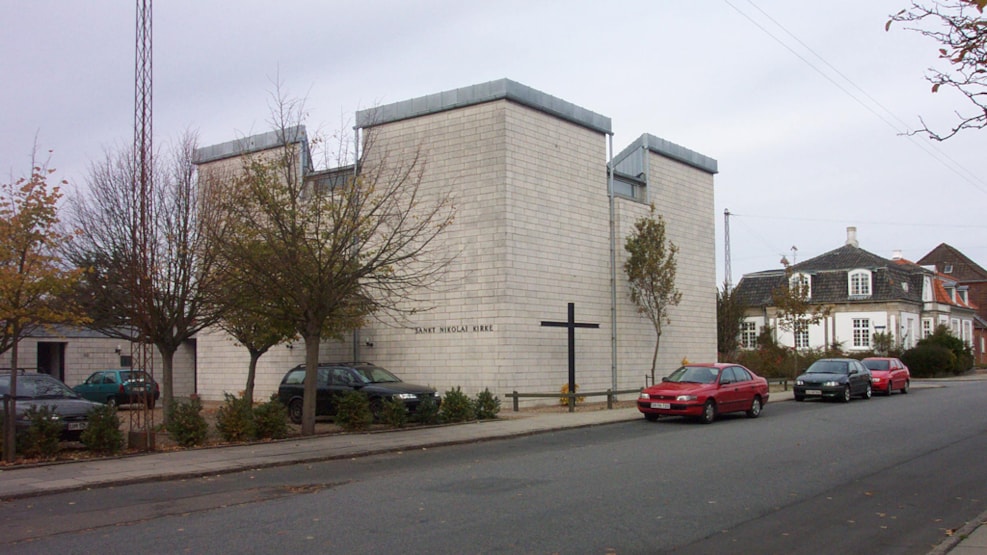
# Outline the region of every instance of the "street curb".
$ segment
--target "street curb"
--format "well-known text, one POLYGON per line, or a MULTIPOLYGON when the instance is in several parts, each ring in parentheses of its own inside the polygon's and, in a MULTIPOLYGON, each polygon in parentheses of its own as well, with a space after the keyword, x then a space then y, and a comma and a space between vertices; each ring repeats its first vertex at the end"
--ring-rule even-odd
POLYGON ((982 525, 987 524, 987 511, 986 510, 974 519, 968 522, 955 531, 932 550, 928 552, 928 555, 942 555, 951 551, 978 529, 982 525))

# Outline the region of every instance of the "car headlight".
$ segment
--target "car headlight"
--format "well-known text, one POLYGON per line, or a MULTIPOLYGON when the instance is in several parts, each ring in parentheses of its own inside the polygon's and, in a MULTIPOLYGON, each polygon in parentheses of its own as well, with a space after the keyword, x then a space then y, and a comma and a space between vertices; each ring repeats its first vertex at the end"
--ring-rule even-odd
POLYGON ((650 399, 650 395, 649 394, 645 392, 641 392, 639 396, 640 399, 650 399))
POLYGON ((696 395, 680 395, 676 397, 676 401, 693 401, 697 399, 696 395))
POLYGON ((800 379, 796 380, 796 385, 804 385, 804 381, 805 380, 800 379))
POLYGON ((393 398, 404 400, 412 400, 417 399, 417 395, 416 394, 408 393, 401 393, 393 396, 393 398))
POLYGON ((835 387, 840 385, 840 382, 836 381, 828 381, 823 384, 823 385, 829 387, 835 387))

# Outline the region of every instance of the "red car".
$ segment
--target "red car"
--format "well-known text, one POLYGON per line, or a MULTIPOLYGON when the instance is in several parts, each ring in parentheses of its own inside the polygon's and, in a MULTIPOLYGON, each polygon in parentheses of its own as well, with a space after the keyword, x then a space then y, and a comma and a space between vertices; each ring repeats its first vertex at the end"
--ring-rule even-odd
POLYGON ((860 360, 872 373, 872 386, 875 393, 884 393, 890 396, 895 389, 904 394, 908 394, 910 383, 910 373, 908 368, 899 358, 887 357, 869 357, 860 360))
POLYGON ((687 365, 678 369, 658 383, 643 390, 638 398, 638 408, 648 421, 656 421, 661 415, 697 417, 705 424, 711 423, 719 413, 744 412, 751 418, 757 418, 769 397, 769 388, 766 379, 758 376, 744 366, 730 363, 704 363, 687 365))

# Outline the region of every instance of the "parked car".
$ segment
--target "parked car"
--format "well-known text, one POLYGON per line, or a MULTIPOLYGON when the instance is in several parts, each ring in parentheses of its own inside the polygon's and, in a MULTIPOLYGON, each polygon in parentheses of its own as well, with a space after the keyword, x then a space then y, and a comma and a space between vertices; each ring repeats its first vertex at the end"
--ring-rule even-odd
POLYGON ((904 394, 908 394, 910 385, 910 372, 908 368, 900 359, 892 357, 868 357, 860 361, 870 370, 872 377, 872 386, 875 392, 882 392, 889 396, 896 390, 904 394))
POLYGON ((847 402, 854 396, 859 396, 865 399, 870 399, 873 392, 870 371, 859 360, 846 358, 830 358, 816 360, 807 368, 806 372, 797 377, 793 390, 795 401, 802 401, 808 397, 832 398, 847 402))
POLYGON ((137 404, 142 402, 146 397, 148 408, 153 409, 160 395, 159 386, 147 372, 129 369, 115 369, 98 371, 93 373, 81 384, 74 387, 74 391, 84 398, 96 402, 112 405, 137 404))
MULTIPOLYGON (((360 391, 368 396, 372 413, 377 420, 381 414, 384 400, 397 399, 402 401, 409 413, 414 413, 425 398, 432 398, 438 406, 440 400, 435 389, 430 387, 406 383, 384 368, 365 362, 350 362, 346 363, 319 363, 316 405, 316 416, 331 416, 335 414, 338 399, 351 391, 360 391)), ((290 420, 296 424, 301 423, 304 389, 305 365, 299 365, 285 373, 278 389, 278 398, 287 407, 290 420)))
MULTIPOLYGON (((91 410, 101 405, 82 398, 66 385, 52 376, 46 374, 25 372, 17 374, 16 409, 16 428, 20 431, 26 429, 31 425, 26 413, 33 407, 40 408, 47 407, 54 412, 57 418, 63 424, 61 440, 76 441, 88 426, 88 415, 91 410)), ((0 375, 0 396, 10 396, 10 382, 11 374, 7 372, 0 375)))
POLYGON ((697 417, 704 423, 709 424, 720 414, 735 412, 745 412, 750 419, 758 417, 769 397, 769 388, 766 380, 745 367, 737 364, 722 363, 690 364, 679 368, 660 382, 642 390, 638 400, 638 409, 648 421, 657 421, 661 415, 697 417))

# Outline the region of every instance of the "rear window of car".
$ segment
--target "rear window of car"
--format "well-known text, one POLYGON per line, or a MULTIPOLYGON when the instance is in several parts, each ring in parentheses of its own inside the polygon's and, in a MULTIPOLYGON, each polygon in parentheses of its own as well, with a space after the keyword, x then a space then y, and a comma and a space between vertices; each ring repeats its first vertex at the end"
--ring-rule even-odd
POLYGON ((287 385, 300 385, 304 383, 305 371, 304 369, 298 369, 290 372, 285 378, 284 383, 287 385))
POLYGON ((886 360, 864 360, 863 363, 868 369, 881 371, 884 370, 888 370, 890 365, 890 361, 886 360))

